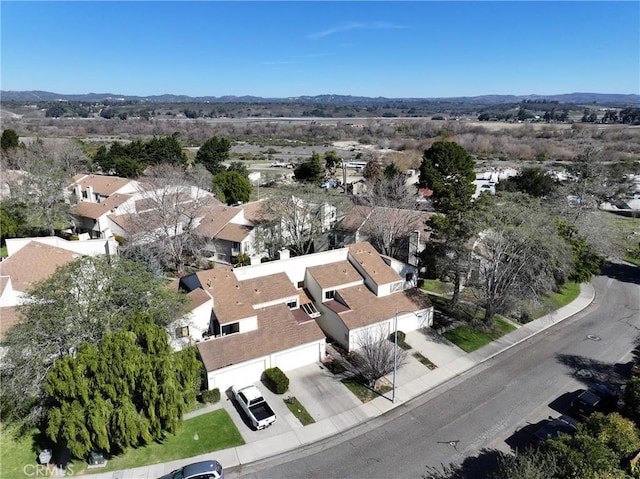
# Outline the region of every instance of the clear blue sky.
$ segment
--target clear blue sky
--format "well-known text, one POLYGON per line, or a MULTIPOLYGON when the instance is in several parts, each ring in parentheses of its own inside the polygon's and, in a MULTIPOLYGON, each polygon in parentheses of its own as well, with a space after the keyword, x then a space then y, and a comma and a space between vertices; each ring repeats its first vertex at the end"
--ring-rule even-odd
POLYGON ((494 94, 553 94, 577 92, 640 93, 640 2, 513 1, 439 2, 431 1, 283 2, 170 2, 89 2, 15 2, 3 0, 0 4, 1 26, 1 89, 5 90, 43 90, 66 94, 95 92, 133 95, 182 94, 193 96, 253 95, 271 97, 329 94, 396 97, 443 97, 494 94))

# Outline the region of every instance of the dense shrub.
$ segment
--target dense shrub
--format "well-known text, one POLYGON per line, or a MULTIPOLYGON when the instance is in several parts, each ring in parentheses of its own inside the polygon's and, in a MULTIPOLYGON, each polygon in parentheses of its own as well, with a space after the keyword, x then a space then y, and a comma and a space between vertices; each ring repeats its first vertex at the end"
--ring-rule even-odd
POLYGON ((211 390, 203 390, 201 394, 202 398, 203 403, 215 403, 220 401, 220 390, 217 388, 215 388, 211 390))
POLYGON ((263 381, 266 386, 273 392, 277 394, 282 394, 287 391, 289 384, 289 378, 277 367, 273 368, 265 369, 263 376, 263 381))

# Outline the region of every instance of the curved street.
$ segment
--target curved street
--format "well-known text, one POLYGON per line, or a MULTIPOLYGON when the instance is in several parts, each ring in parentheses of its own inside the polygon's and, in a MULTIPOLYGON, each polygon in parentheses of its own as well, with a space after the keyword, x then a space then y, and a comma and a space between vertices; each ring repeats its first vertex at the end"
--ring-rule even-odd
POLYGON ((640 338, 640 268, 623 265, 613 265, 592 281, 597 294, 593 303, 580 313, 557 324, 447 382, 385 414, 338 435, 289 453, 229 470, 227 477, 258 478, 368 478, 383 475, 400 478, 419 478, 431 468, 442 470, 443 465, 464 463, 465 471, 483 470, 494 457, 494 450, 507 451, 522 444, 532 424, 564 412, 579 389, 593 383, 605 382, 618 387, 624 382, 630 368, 632 353, 640 338))

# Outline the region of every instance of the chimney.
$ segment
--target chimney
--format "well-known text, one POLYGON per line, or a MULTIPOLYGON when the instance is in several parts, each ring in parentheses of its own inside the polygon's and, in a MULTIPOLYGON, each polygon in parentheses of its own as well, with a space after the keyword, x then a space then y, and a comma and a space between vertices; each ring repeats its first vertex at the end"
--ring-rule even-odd
POLYGON ((279 258, 281 260, 290 258, 290 251, 287 249, 285 249, 278 252, 279 258))

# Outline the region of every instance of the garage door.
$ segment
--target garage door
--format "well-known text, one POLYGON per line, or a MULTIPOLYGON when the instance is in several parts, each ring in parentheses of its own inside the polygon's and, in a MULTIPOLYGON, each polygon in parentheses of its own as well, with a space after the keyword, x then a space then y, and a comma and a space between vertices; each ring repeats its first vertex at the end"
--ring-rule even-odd
POLYGON ((291 350, 275 355, 275 365, 284 371, 295 369, 310 364, 312 364, 320 360, 320 353, 321 355, 320 346, 315 342, 314 344, 291 350))
POLYGON ((259 381, 263 372, 266 368, 266 359, 245 363, 231 367, 225 368, 209 374, 209 389, 219 388, 222 393, 234 384, 241 385, 251 384, 259 381))

